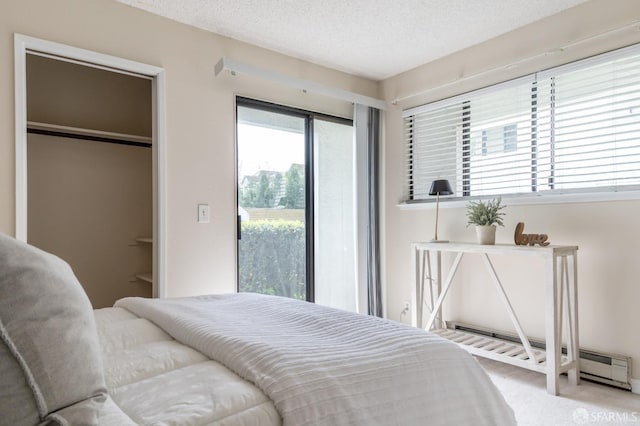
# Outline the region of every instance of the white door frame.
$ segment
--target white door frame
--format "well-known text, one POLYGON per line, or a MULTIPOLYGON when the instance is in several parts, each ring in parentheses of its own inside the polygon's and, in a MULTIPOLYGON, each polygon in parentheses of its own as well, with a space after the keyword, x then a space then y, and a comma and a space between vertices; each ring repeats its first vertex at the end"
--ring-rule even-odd
POLYGON ((130 73, 150 77, 152 81, 152 117, 153 122, 152 139, 153 210, 153 297, 166 297, 166 179, 165 72, 162 68, 49 41, 15 33, 14 38, 15 74, 15 164, 16 178, 15 201, 15 235, 17 239, 27 242, 27 139, 26 56, 28 51, 35 51, 81 62, 85 64, 115 72, 130 73))

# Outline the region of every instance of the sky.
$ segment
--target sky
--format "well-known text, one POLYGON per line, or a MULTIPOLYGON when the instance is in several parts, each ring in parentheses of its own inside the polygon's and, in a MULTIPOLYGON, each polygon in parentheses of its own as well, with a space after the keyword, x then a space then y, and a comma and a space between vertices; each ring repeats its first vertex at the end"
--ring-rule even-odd
POLYGON ((253 175, 259 170, 279 171, 284 173, 293 163, 304 164, 304 134, 245 124, 238 124, 238 176, 240 181, 245 175, 253 175))

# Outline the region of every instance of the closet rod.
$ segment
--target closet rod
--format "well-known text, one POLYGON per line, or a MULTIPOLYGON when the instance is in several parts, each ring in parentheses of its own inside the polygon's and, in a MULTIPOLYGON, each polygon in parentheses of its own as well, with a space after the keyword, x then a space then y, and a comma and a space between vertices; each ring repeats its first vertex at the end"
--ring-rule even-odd
POLYGON ((28 121, 27 124, 27 133, 71 138, 76 139, 133 146, 144 147, 152 147, 152 139, 148 137, 87 129, 28 121))

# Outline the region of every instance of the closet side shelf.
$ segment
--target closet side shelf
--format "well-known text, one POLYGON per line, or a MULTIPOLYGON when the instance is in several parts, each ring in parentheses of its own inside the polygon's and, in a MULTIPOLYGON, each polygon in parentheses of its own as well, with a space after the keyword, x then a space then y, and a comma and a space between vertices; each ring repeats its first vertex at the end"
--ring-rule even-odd
MULTIPOLYGON (((153 283, 152 273, 146 272, 145 273, 141 273, 136 275, 136 279, 150 283, 153 283)), ((136 243, 143 244, 153 244, 153 238, 151 237, 138 237, 135 239, 136 243)))
POLYGON ((141 274, 136 274, 136 279, 150 283, 154 282, 153 281, 152 274, 150 273, 139 273, 141 274))

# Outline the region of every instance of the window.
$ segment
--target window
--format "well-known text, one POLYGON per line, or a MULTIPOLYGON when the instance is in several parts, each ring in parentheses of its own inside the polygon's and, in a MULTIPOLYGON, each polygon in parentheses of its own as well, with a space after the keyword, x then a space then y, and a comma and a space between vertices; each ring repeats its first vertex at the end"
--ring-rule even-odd
POLYGON ((457 197, 505 195, 543 195, 556 193, 640 190, 640 62, 640 45, 619 50, 427 105, 404 111, 407 170, 406 196, 408 201, 418 201, 430 198, 428 193, 431 182, 436 179, 449 179, 457 197))

